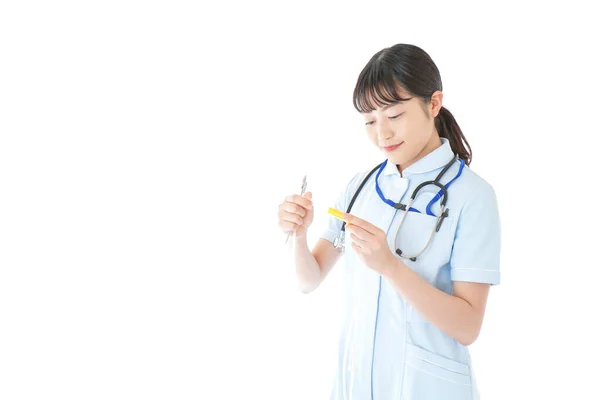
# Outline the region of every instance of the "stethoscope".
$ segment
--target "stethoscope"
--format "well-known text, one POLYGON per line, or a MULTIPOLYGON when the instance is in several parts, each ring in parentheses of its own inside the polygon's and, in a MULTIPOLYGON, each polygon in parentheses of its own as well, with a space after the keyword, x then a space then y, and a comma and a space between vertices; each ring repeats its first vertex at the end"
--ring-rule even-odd
MULTIPOLYGON (((465 164, 464 160, 460 159, 460 165, 458 173, 454 178, 444 185, 440 184, 441 179, 458 158, 455 154, 451 161, 447 163, 434 180, 426 181, 417 186, 414 190, 407 205, 400 203, 396 203, 384 197, 377 180, 388 162, 387 160, 373 168, 363 180, 354 195, 345 213, 349 214, 355 201, 365 184, 374 172, 378 171, 375 179, 376 185, 376 190, 380 198, 386 203, 395 209, 405 211, 400 222, 396 235, 394 243, 397 243, 400 230, 409 212, 421 212, 411 207, 418 194, 423 188, 432 185, 437 186, 440 190, 427 206, 426 211, 428 215, 435 216, 431 211, 431 206, 441 198, 440 208, 440 212, 427 242, 421 251, 416 254, 410 255, 405 254, 401 249, 396 248, 396 254, 402 258, 410 260, 414 262, 427 249, 431 242, 435 233, 439 231, 445 219, 449 214, 449 210, 446 206, 448 198, 448 188, 462 173, 465 164)), ((340 232, 333 242, 334 247, 341 253, 345 250, 345 228, 346 222, 343 222, 340 232)))

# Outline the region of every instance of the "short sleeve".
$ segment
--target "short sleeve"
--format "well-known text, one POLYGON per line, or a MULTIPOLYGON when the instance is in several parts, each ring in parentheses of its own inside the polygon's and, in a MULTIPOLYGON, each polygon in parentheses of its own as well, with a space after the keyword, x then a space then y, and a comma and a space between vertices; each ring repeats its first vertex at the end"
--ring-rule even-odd
POLYGON ((496 285, 500 283, 500 257, 501 233, 499 213, 496 196, 492 187, 486 183, 476 190, 473 196, 471 196, 463 208, 459 217, 450 261, 451 275, 451 280, 485 283, 496 285))
MULTIPOLYGON (((358 173, 352 178, 338 196, 332 207, 342 211, 346 212, 348 206, 354 193, 360 184, 359 180, 362 174, 358 173)), ((338 236, 342 228, 343 221, 328 214, 328 218, 326 226, 320 237, 333 243, 334 239, 338 236)))

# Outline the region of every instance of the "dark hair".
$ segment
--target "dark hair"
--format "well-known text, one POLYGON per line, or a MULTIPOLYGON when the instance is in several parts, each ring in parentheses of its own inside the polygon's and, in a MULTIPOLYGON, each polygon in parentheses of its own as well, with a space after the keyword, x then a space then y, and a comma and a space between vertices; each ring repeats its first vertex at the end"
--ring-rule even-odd
MULTIPOLYGON (((419 47, 409 44, 398 44, 382 49, 371 58, 359 75, 353 95, 353 103, 356 110, 367 114, 379 107, 392 103, 406 101, 410 98, 402 98, 398 93, 398 88, 410 94, 421 98, 427 105, 431 100, 432 94, 436 91, 442 91, 442 83, 439 70, 429 55, 419 47)), ((455 119, 448 109, 442 107, 434 120, 435 126, 440 136, 448 139, 452 149, 468 166, 473 158, 470 146, 455 119)))

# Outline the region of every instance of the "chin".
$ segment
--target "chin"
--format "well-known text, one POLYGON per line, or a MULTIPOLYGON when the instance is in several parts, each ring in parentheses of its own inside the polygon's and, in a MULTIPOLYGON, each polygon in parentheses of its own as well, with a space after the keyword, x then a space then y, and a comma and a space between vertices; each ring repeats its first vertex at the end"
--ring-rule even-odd
POLYGON ((397 165, 406 163, 407 161, 405 157, 400 157, 396 155, 393 155, 387 154, 389 161, 397 165))

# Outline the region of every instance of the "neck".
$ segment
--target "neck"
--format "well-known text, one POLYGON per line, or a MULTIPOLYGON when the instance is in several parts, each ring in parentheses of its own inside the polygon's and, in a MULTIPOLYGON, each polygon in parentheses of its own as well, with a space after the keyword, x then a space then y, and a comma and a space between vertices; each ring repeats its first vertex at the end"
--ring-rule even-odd
POLYGON ((418 153, 416 157, 406 163, 401 165, 397 163, 397 167, 400 173, 401 177, 403 176, 402 171, 405 170, 412 165, 442 145, 442 142, 436 129, 433 133, 431 138, 422 151, 418 153))

